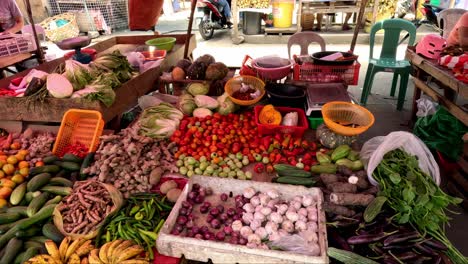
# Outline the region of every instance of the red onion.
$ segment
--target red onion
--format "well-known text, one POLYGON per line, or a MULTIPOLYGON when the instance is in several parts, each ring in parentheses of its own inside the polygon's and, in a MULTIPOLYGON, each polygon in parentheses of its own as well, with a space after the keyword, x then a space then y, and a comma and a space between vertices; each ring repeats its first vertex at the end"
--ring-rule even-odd
POLYGON ((208 226, 205 225, 200 228, 200 232, 201 234, 205 234, 205 233, 209 232, 209 230, 208 226))
POLYGON ((192 228, 194 226, 194 222, 191 220, 187 221, 188 222, 184 225, 188 228, 192 228))
POLYGON ((225 221, 225 225, 229 225, 230 226, 232 224, 234 220, 230 218, 229 218, 225 221))
POLYGON ((223 229, 223 230, 226 235, 230 235, 233 231, 232 227, 230 226, 225 226, 223 229))
POLYGON ((177 219, 177 223, 181 225, 182 225, 186 224, 188 220, 187 217, 181 215, 181 217, 180 215, 177 219))
POLYGON ((184 230, 184 226, 182 225, 176 224, 174 229, 180 233, 181 232, 184 230))
POLYGON ((240 237, 240 232, 239 231, 235 231, 231 233, 231 236, 236 237, 240 237))
POLYGON ((180 232, 176 230, 174 230, 170 233, 173 235, 177 235, 176 236, 180 235, 180 232))
POLYGON ((238 244, 239 240, 238 237, 231 237, 229 241, 230 244, 234 244, 234 245, 238 244))
POLYGON ((213 219, 210 223, 212 228, 217 229, 219 229, 221 226, 221 224, 219 220, 217 219, 213 219))
POLYGON ((204 234, 204 239, 207 240, 215 240, 215 237, 213 233, 209 232, 204 234))
POLYGON ((231 217, 235 215, 236 213, 236 209, 232 208, 228 208, 230 209, 227 209, 227 215, 231 217))
POLYGON ((203 239, 203 235, 201 234, 196 234, 194 237, 198 239, 203 239))
POLYGON ((195 217, 191 212, 190 215, 189 213, 187 217, 189 220, 193 220, 199 217, 195 217))
POLYGON ((189 192, 188 197, 188 199, 192 200, 196 200, 194 199, 199 195, 195 192, 189 192))
POLYGON ((243 201, 243 196, 239 195, 236 195, 234 198, 235 202, 239 201, 243 201))
POLYGON ((222 231, 218 231, 220 232, 217 232, 215 236, 216 238, 216 240, 220 241, 224 241, 226 234, 222 231))
POLYGON ((188 201, 183 201, 182 203, 182 207, 188 209, 192 206, 191 205, 188 201))
POLYGON ((242 201, 245 203, 243 204, 248 203, 250 202, 250 199, 245 197, 243 197, 242 201))
POLYGON ((220 220, 224 222, 228 220, 226 219, 229 219, 228 215, 226 213, 222 213, 219 217, 220 220))
POLYGON ((200 189, 200 185, 196 183, 192 185, 192 190, 196 191, 200 189))
POLYGON ((242 245, 246 245, 247 244, 247 240, 245 238, 241 237, 239 239, 239 244, 242 245))
POLYGON ((211 207, 212 204, 209 202, 204 202, 202 206, 209 207, 211 207))
POLYGON ((225 193, 222 193, 220 196, 221 201, 227 201, 228 197, 229 196, 225 193))
POLYGON ((197 226, 193 226, 191 229, 192 233, 196 234, 200 233, 200 228, 197 226))
POLYGON ((241 216, 236 214, 237 215, 235 215, 231 218, 234 220, 240 220, 243 218, 241 216))
POLYGON ((208 215, 206 218, 206 222, 209 223, 211 223, 212 220, 216 218, 212 215, 208 215))
POLYGON ((218 208, 213 208, 209 211, 210 215, 216 216, 219 215, 220 212, 218 208))
POLYGON ((241 217, 242 215, 244 212, 245 211, 241 208, 237 208, 236 210, 236 214, 240 215, 241 217))
POLYGON ((203 202, 205 198, 205 196, 204 196, 200 194, 200 195, 197 196, 194 200, 195 203, 199 204, 203 203, 203 202))
POLYGON ((209 211, 209 207, 201 206, 199 209, 200 213, 205 214, 209 211))
POLYGON ((244 204, 243 201, 236 201, 235 204, 237 208, 242 208, 244 204))
POLYGON ((220 213, 223 213, 224 211, 224 207, 222 205, 218 205, 216 208, 218 209, 220 213))
POLYGON ((188 210, 185 208, 181 208, 179 211, 179 215, 186 216, 188 214, 188 210))
POLYGON ((187 237, 193 237, 196 235, 192 232, 194 231, 189 230, 188 232, 187 230, 187 237))

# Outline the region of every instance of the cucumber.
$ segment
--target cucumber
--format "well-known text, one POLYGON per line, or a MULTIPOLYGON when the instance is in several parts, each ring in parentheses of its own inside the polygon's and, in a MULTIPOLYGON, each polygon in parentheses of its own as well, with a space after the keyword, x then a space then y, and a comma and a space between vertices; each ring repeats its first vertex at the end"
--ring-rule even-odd
POLYGON ((33 248, 40 248, 44 245, 43 244, 37 241, 31 240, 30 239, 26 241, 24 245, 26 249, 33 248))
POLYGON ((13 263, 16 264, 21 264, 24 262, 22 261, 26 252, 22 252, 18 254, 15 259, 13 263))
POLYGON ((67 170, 63 169, 62 169, 53 177, 69 178, 69 172, 67 170))
POLYGON ((363 215, 364 220, 368 223, 370 222, 380 213, 383 206, 387 200, 387 197, 383 196, 377 196, 366 208, 363 215))
POLYGON ((21 214, 17 213, 7 213, 9 212, 0 214, 0 224, 6 224, 14 222, 21 218, 21 214))
POLYGON ((27 182, 27 191, 30 192, 34 192, 38 190, 49 182, 51 178, 51 174, 47 173, 42 173, 37 175, 27 182))
POLYGON ((355 253, 348 251, 335 248, 331 247, 329 247, 327 252, 329 257, 330 257, 339 261, 343 263, 350 264, 377 264, 379 263, 369 259, 361 256, 355 253))
POLYGON ((29 201, 30 202, 32 201, 34 197, 33 196, 33 192, 27 192, 25 195, 25 199, 24 199, 29 205, 29 201))
POLYGON ((60 160, 56 160, 58 161, 54 161, 53 164, 54 165, 59 166, 57 167, 63 168, 61 166, 63 162, 60 160))
POLYGON ((68 187, 72 187, 73 185, 73 183, 69 180, 65 178, 59 177, 54 177, 50 179, 49 184, 50 185, 55 185, 68 187))
MULTIPOLYGON (((31 217, 24 219, 26 221, 16 224, 12 229, 16 227, 21 230, 25 229, 43 220, 47 219, 51 217, 56 206, 55 204, 51 204, 44 207, 31 217)), ((2 239, 3 237, 4 236, 0 237, 0 248, 2 245, 2 239)), ((10 229, 7 233, 11 231, 10 229)), ((16 231, 13 233, 16 233, 17 229, 16 231)))
POLYGON ((4 224, 0 225, 0 235, 2 235, 6 233, 13 225, 15 223, 7 223, 9 224, 4 224))
POLYGON ((38 226, 32 226, 32 227, 25 230, 20 230, 15 233, 15 236, 18 238, 23 238, 32 237, 40 233, 41 232, 41 228, 38 226))
POLYGON ((20 263, 22 264, 30 259, 35 256, 38 255, 41 247, 31 247, 27 248, 23 255, 23 256, 20 263))
POLYGON ((24 182, 22 183, 14 189, 10 196, 10 203, 13 205, 18 205, 21 201, 25 195, 27 186, 27 182, 24 182))
POLYGON ((280 177, 283 176, 302 177, 311 177, 312 174, 309 172, 291 165, 285 164, 275 164, 274 167, 277 173, 280 177))
POLYGON ((19 239, 15 238, 14 238, 10 240, 6 246, 6 250, 4 255, 3 256, 0 261, 0 264, 10 264, 14 261, 15 257, 19 254, 23 246, 23 241, 19 239))
POLYGON ((29 203, 30 202, 26 201, 26 199, 22 199, 20 203, 19 202, 18 206, 27 206, 29 203))
POLYGON ((10 213, 18 213, 22 216, 27 216, 27 206, 13 206, 15 207, 11 207, 7 209, 7 212, 10 213))
POLYGON ((58 158, 60 157, 54 156, 56 155, 52 155, 48 156, 42 159, 43 162, 48 165, 53 164, 53 162, 61 160, 58 158))
POLYGON ((48 173, 55 174, 59 172, 60 171, 60 167, 56 165, 44 165, 46 166, 35 167, 30 169, 29 171, 29 175, 32 176, 37 175, 43 173, 48 173))
POLYGON ((82 163, 80 170, 80 180, 83 180, 87 178, 87 174, 83 172, 85 171, 84 170, 90 166, 94 160, 95 152, 89 152, 85 157, 82 163))
POLYGON ((314 185, 316 181, 314 179, 310 178, 298 177, 284 176, 276 179, 276 182, 279 183, 297 185, 312 186, 314 185))
POLYGON ((62 196, 58 195, 55 196, 55 197, 47 201, 44 206, 46 206, 50 204, 56 204, 60 203, 61 199, 62 201, 62 196))
POLYGON ((55 186, 46 185, 40 190, 42 191, 51 193, 56 195, 67 196, 71 194, 72 190, 73 189, 69 187, 55 186))
POLYGON ((46 237, 52 240, 58 245, 61 243, 64 238, 64 236, 58 229, 54 224, 50 223, 46 223, 42 228, 42 234, 46 237))
POLYGON ((49 199, 49 193, 47 192, 43 192, 40 196, 34 199, 29 205, 27 209, 27 213, 28 217, 31 217, 39 211, 49 199))
POLYGON ((32 236, 34 237, 30 237, 29 240, 38 242, 39 243, 44 243, 48 240, 50 240, 47 237, 43 236, 32 236))
POLYGON ((65 169, 72 172, 76 171, 80 171, 81 165, 77 163, 68 161, 63 161, 60 166, 65 169))
POLYGON ((73 154, 69 153, 65 154, 62 158, 62 161, 68 162, 72 162, 81 164, 83 161, 83 159, 73 154))

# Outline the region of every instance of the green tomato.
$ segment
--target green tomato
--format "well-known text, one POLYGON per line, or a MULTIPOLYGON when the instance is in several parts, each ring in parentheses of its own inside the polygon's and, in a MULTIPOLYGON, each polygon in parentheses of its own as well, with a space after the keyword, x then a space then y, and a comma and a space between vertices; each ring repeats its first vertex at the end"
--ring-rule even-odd
POLYGON ((231 153, 227 156, 231 159, 235 159, 236 157, 236 155, 231 153))
POLYGON ((192 157, 189 157, 188 160, 189 165, 194 165, 196 163, 196 159, 192 157))
POLYGON ((211 153, 211 157, 212 159, 219 156, 218 155, 216 152, 212 152, 214 153, 211 153))
POLYGON ((208 159, 204 156, 201 156, 199 160, 201 162, 206 162, 207 160, 208 159))
POLYGON ((202 175, 203 172, 202 171, 200 168, 195 168, 194 173, 198 175, 202 175))
POLYGON ((228 167, 224 167, 223 169, 223 173, 224 172, 228 173, 232 170, 228 167))
POLYGON ((236 157, 238 160, 242 160, 243 156, 244 155, 240 152, 239 151, 236 155, 236 157))
POLYGON ((187 172, 187 176, 190 177, 194 175, 194 171, 190 170, 187 172))
POLYGON ((246 171, 248 172, 245 172, 246 179, 251 180, 253 175, 252 174, 250 171, 246 171))
POLYGON ((186 156, 185 154, 182 154, 179 156, 179 160, 183 160, 187 157, 186 156))
POLYGON ((237 175, 235 171, 231 171, 228 173, 228 177, 230 178, 233 178, 237 175))
POLYGON ((199 168, 203 171, 207 168, 209 164, 207 163, 209 162, 204 161, 200 163, 199 168))
POLYGON ((237 177, 244 176, 244 172, 241 170, 240 170, 236 172, 237 176, 237 177))
POLYGON ((185 167, 180 167, 179 169, 179 173, 181 173, 183 175, 187 175, 188 169, 185 167))
POLYGON ((185 163, 181 160, 177 160, 176 162, 176 166, 178 167, 182 167, 184 164, 185 163))
POLYGON ((237 170, 238 169, 234 164, 231 166, 228 167, 233 171, 237 170))
POLYGON ((219 177, 226 178, 228 175, 228 173, 227 173, 223 171, 224 172, 221 172, 219 173, 219 177))
POLYGON ((246 177, 243 173, 242 175, 238 176, 240 175, 237 175, 237 179, 244 180, 246 180, 246 177))
POLYGON ((190 170, 194 170, 194 166, 192 165, 190 165, 186 167, 190 170))
POLYGON ((262 163, 267 164, 270 162, 269 158, 267 157, 263 157, 262 162, 262 163))
POLYGON ((221 166, 226 164, 227 163, 223 160, 219 162, 218 165, 221 166))
POLYGON ((211 165, 207 167, 205 171, 206 173, 211 174, 214 172, 214 169, 211 165))
POLYGON ((262 160, 262 155, 261 155, 257 153, 255 153, 254 156, 255 160, 259 162, 262 160))
POLYGON ((243 165, 245 166, 249 165, 249 160, 247 159, 243 159, 242 162, 243 165))
POLYGON ((242 162, 236 162, 236 164, 235 164, 238 169, 239 167, 239 169, 243 167, 243 166, 242 162))

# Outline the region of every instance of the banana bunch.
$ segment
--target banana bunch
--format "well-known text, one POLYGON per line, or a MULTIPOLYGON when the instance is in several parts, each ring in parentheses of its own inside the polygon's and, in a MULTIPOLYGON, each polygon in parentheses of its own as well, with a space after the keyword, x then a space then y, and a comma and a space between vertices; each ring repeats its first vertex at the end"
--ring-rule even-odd
POLYGON ((48 254, 38 255, 28 260, 25 264, 85 264, 89 262, 86 256, 94 249, 94 247, 91 240, 80 238, 76 240, 72 241, 70 237, 65 237, 59 247, 51 240, 46 240, 45 244, 48 254))
POLYGON ((119 239, 119 240, 112 241, 105 244, 99 249, 94 249, 89 253, 88 258, 89 264, 148 264, 150 263, 149 259, 147 255, 143 258, 138 256, 145 251, 143 247, 135 244, 129 240, 123 240, 119 239))

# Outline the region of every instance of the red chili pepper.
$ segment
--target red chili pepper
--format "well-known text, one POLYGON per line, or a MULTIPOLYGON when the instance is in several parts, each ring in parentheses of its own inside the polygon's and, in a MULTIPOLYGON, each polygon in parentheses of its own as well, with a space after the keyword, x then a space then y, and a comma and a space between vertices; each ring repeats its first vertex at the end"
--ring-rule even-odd
POLYGON ((275 164, 280 162, 280 161, 282 158, 281 154, 277 153, 279 154, 276 154, 274 161, 275 164))
POLYGON ((274 149, 274 145, 273 144, 269 144, 271 145, 268 147, 268 153, 272 153, 274 149))
POLYGON ((281 144, 279 140, 275 138, 274 138, 273 142, 274 148, 278 149, 281 148, 281 144))
POLYGON ((293 144, 295 148, 297 148, 301 146, 301 138, 296 138, 298 139, 295 139, 293 144))
POLYGON ((288 133, 286 136, 285 134, 285 136, 281 144, 281 145, 283 149, 287 149, 288 148, 291 137, 288 133))
POLYGON ((264 164, 260 163, 258 163, 254 166, 254 170, 256 173, 260 173, 264 172, 265 168, 264 164))
POLYGON ((302 140, 301 145, 301 147, 305 149, 309 148, 309 144, 307 140, 302 140))
POLYGON ((270 136, 266 136, 262 138, 262 144, 265 149, 265 150, 269 149, 272 137, 270 136))
POLYGON ((282 142, 283 138, 282 139, 282 134, 278 133, 277 133, 274 135, 274 139, 278 141, 278 142, 282 142))
POLYGON ((310 150, 315 151, 317 148, 317 144, 314 142, 310 142, 309 150, 310 148, 310 150))

